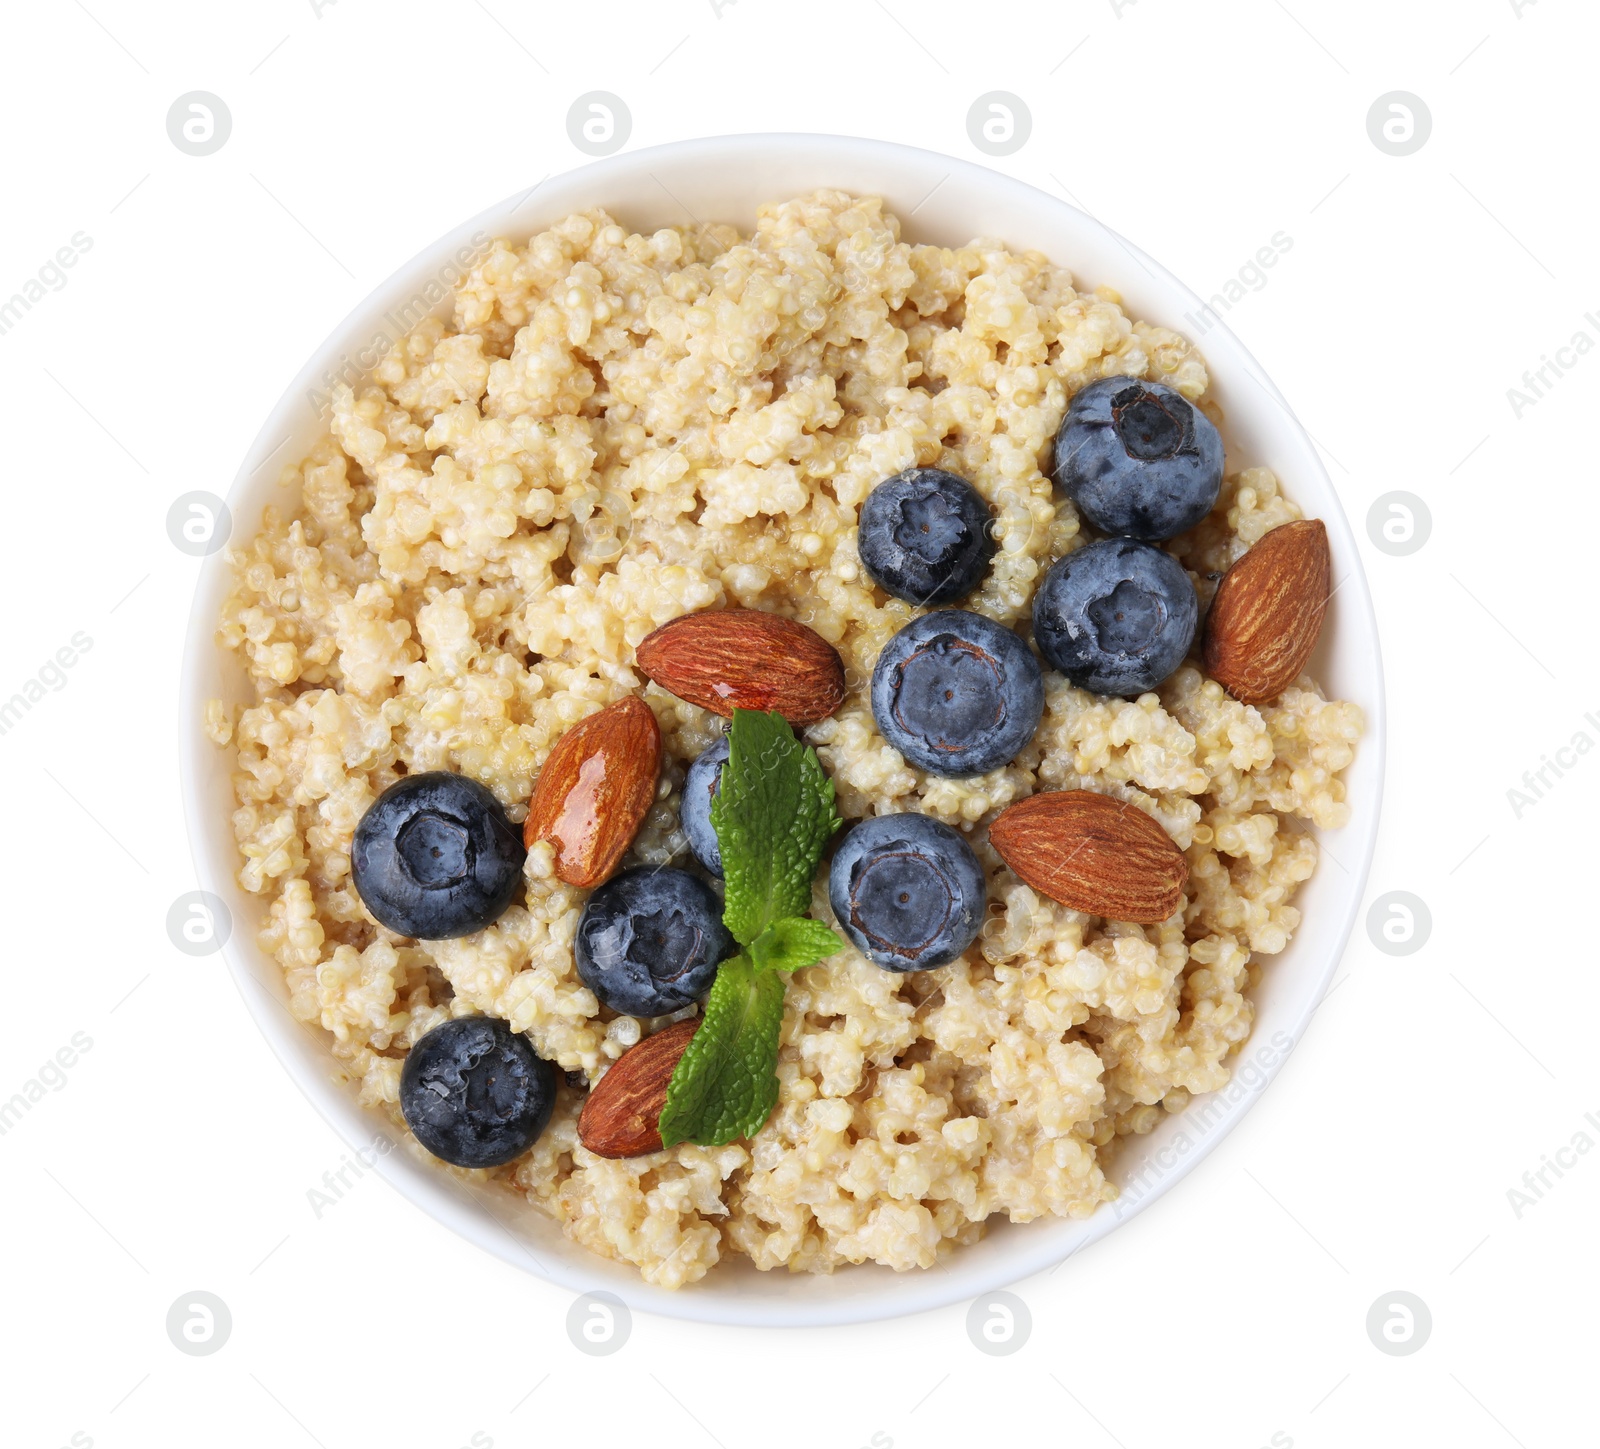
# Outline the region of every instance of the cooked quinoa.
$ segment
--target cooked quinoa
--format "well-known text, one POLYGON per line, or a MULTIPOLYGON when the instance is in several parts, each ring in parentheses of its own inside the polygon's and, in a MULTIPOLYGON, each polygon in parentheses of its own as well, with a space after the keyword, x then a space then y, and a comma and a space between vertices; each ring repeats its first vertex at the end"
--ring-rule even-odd
MULTIPOLYGON (((1110 287, 1082 290, 1048 258, 985 239, 955 250, 908 243, 880 200, 825 191, 762 208, 751 236, 721 224, 631 234, 602 210, 573 215, 521 245, 497 240, 457 290, 450 320, 425 319, 358 388, 335 388, 329 434, 283 476, 283 498, 239 551, 219 635, 247 667, 257 703, 207 713, 214 741, 236 747, 240 883, 271 902, 262 944, 282 966, 295 1016, 323 1029, 365 1103, 395 1121, 404 1052, 442 1019, 475 1012, 505 1018, 575 1082, 593 1082, 654 1023, 606 1011, 577 977, 571 945, 585 894, 556 880, 547 844, 528 854, 525 901, 474 937, 421 944, 376 926, 351 887, 351 834, 368 805, 404 772, 453 769, 486 784, 520 823, 540 767, 563 730, 626 693, 640 691, 660 722, 666 754, 655 803, 625 863, 690 862, 677 811, 684 772, 723 722, 645 681, 633 648, 653 628, 687 611, 738 605, 797 617, 840 650, 850 692, 836 716, 804 731, 834 780, 843 817, 919 810, 965 830, 990 878, 989 919, 966 957, 933 972, 893 975, 849 949, 789 980, 776 1112, 752 1141, 607 1161, 578 1143, 582 1087, 563 1085, 553 1122, 526 1158, 488 1174, 553 1214, 573 1239, 669 1288, 695 1282, 726 1254, 809 1273, 867 1260, 909 1270, 982 1236, 987 1218, 1086 1217, 1115 1195, 1106 1150, 1229 1080, 1230 1059, 1251 1031, 1250 985, 1299 924, 1293 894, 1318 863, 1310 826, 1339 827, 1362 712, 1302 680, 1265 708, 1237 704, 1192 663, 1136 701, 1089 696, 1050 671, 1038 735, 1009 766, 973 780, 930 777, 908 766, 876 731, 866 692, 878 651, 917 611, 872 585, 856 556, 856 513, 874 484, 906 467, 936 465, 968 478, 993 506, 999 547, 987 580, 964 606, 1024 629, 1035 585, 1053 560, 1085 542, 1075 513, 1041 469, 1072 393, 1107 374, 1162 380, 1219 419, 1201 355, 1180 334, 1128 318, 1110 287), (1012 800, 1057 787, 1097 789, 1147 809, 1186 852, 1192 872, 1183 914, 1152 928, 1100 921, 1043 898, 1009 873, 987 843, 987 823, 1012 800)), ((1230 473, 1210 519, 1170 544, 1208 605, 1218 575, 1266 531, 1302 515, 1265 468, 1230 473)), ((821 871, 813 914, 831 921, 821 871)))

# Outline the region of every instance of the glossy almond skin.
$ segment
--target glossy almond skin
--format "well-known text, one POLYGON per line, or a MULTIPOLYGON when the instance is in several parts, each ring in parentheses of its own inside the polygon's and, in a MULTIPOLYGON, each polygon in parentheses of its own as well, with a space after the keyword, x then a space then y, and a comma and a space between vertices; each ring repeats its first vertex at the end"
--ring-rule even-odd
POLYGON ((1248 705, 1270 702, 1301 675, 1315 647, 1325 618, 1330 591, 1331 561, 1325 525, 1319 520, 1302 520, 1280 526, 1265 535, 1229 569, 1218 588, 1207 622, 1204 652, 1206 671, 1236 699, 1248 705))
POLYGON ((585 718, 561 736, 536 781, 524 827, 524 845, 530 848, 537 840, 548 840, 556 850, 555 872, 562 881, 579 888, 592 888, 607 879, 632 841, 654 799, 662 752, 660 729, 651 709, 638 696, 629 696, 585 718))
POLYGON ((844 669, 838 652, 814 631, 797 622, 758 610, 733 609, 680 616, 652 632, 637 646, 636 657, 640 669, 658 685, 685 700, 729 718, 735 708, 778 712, 794 727, 814 723, 831 715, 845 697, 844 669))
POLYGON ((638 1042, 614 1063, 591 1092, 578 1120, 578 1134, 582 1145, 599 1156, 611 1158, 625 1158, 662 1150, 658 1124, 671 1076, 701 1020, 696 1018, 678 1022, 638 1042))
POLYGON ((1182 904, 1189 871, 1185 857, 1160 824, 1135 806, 1089 790, 1043 792, 1007 806, 990 826, 990 842, 1014 874, 1032 888, 1074 909, 1111 920, 1150 924, 1166 921, 1182 904))

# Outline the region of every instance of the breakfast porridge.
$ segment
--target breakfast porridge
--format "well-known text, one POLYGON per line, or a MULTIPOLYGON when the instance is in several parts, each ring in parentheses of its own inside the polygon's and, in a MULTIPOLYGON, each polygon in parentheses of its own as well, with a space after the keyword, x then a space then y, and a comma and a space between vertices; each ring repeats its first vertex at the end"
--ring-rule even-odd
POLYGON ((600 210, 571 216, 521 244, 496 240, 458 287, 449 316, 425 318, 359 386, 334 388, 329 433, 293 468, 235 568, 219 637, 246 665, 256 702, 207 710, 212 739, 235 750, 240 883, 271 903, 262 943, 283 969, 293 1014, 324 1033, 362 1099, 452 1163, 448 1127, 405 1108, 403 1076, 418 1044, 476 1030, 540 1102, 511 1159, 458 1171, 527 1196, 579 1243, 669 1288, 694 1283, 725 1256, 811 1273, 864 1262, 923 1269, 1004 1218, 1085 1217, 1117 1195, 1105 1172, 1116 1144, 1224 1085, 1252 1026, 1251 987, 1300 924, 1293 896, 1318 863, 1312 834, 1347 821, 1343 781, 1364 721, 1302 672, 1328 592, 1263 642, 1260 622, 1292 588, 1250 587, 1241 559, 1277 581, 1311 577, 1323 536, 1262 467, 1223 471, 1204 359, 1182 335, 1128 317, 1110 287, 1085 290, 1048 258, 983 239, 957 249, 908 244, 881 201, 822 191, 762 208, 752 234, 708 224, 634 234, 600 210), (754 674, 782 674, 765 650, 798 650, 809 687, 839 668, 816 710, 766 702, 814 751, 848 833, 812 880, 809 918, 848 937, 784 978, 771 1111, 754 1135, 661 1146, 652 1115, 632 1151, 594 1151, 579 1119, 611 1069, 642 1041, 683 1053, 711 980, 745 939, 718 946, 717 834, 692 839, 690 765, 726 745, 726 712, 679 681, 706 657, 678 623, 747 620, 754 674), (944 950, 892 947, 837 886, 846 852, 872 861, 874 817, 966 904, 944 950), (580 872, 571 809, 541 810, 564 736, 576 780, 605 782, 574 730, 605 710, 636 742, 609 758, 659 762, 631 785, 628 824, 580 872), (473 893, 433 940, 412 884, 382 894, 379 870, 444 871, 459 843, 401 805, 433 788, 482 811, 498 833, 472 837, 473 893), (1135 920, 1055 883, 1070 800, 1117 814, 1154 874, 1105 886, 1135 920), (652 976, 608 976, 616 931, 710 915, 675 995, 652 976), (1121 522, 1094 448, 1140 423, 1115 468, 1136 470, 1180 424, 1192 473, 1163 474, 1150 508, 1121 522), (937 729, 919 722, 913 686, 956 698, 972 660, 1012 669, 996 686, 1004 729, 954 711, 937 729), (1118 643, 1149 606, 1166 632, 1147 649, 1118 643), (926 551, 945 537, 971 546, 917 583, 926 551), (879 487, 899 511, 883 526, 862 521, 879 487))

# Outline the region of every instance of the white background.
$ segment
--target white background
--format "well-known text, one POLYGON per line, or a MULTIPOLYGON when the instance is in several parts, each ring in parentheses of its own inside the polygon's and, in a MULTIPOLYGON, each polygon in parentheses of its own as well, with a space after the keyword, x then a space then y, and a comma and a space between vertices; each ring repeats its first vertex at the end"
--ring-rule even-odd
POLYGON ((1579 1157, 1517 1216, 1507 1193, 1600 1115, 1592 835, 1600 757, 1586 754, 1517 818, 1506 792, 1580 731, 1600 742, 1600 686, 1592 681, 1596 517, 1593 406, 1600 356, 1586 356, 1518 418, 1506 392, 1581 327, 1596 338, 1593 64, 1600 27, 1576 0, 1249 0, 954 4, 941 0, 692 0, 550 6, 512 0, 165 3, 64 0, 8 10, 0 120, 8 137, 0 299, 82 231, 94 245, 0 342, 8 512, 0 696, 19 688, 78 630, 94 646, 0 743, 5 789, 6 1022, 0 1034, 0 1099, 81 1031, 94 1045, 0 1143, 4 1232, 1 1435, 7 1445, 469 1446, 626 1441, 685 1446, 1057 1443, 1089 1446, 1566 1445, 1591 1441, 1600 1151, 1579 1157), (307 1195, 346 1153, 266 1051, 218 959, 183 956, 167 941, 165 911, 194 882, 178 809, 174 709, 181 640, 198 563, 167 541, 166 508, 189 489, 223 492, 259 423, 304 358, 353 304, 432 239, 491 202, 584 161, 564 125, 573 98, 599 88, 626 99, 634 146, 731 131, 820 130, 890 138, 981 161, 964 124, 974 98, 997 88, 1025 98, 1034 133, 996 168, 1075 198, 1208 295, 1281 230, 1294 246, 1228 318, 1316 437, 1359 535, 1383 630, 1392 737, 1384 829, 1368 896, 1406 889, 1430 905, 1433 935, 1413 956, 1383 955, 1358 927, 1332 998, 1261 1106, 1183 1185, 1065 1269, 1015 1286, 1032 1312, 1032 1339, 1009 1358, 980 1355, 966 1336, 964 1307, 861 1328, 751 1334, 638 1317, 620 1354, 590 1359, 567 1340, 568 1296, 465 1246, 370 1175, 318 1218, 307 1195), (1365 542, 1369 505, 1395 488, 1426 499, 1434 530, 1421 551, 1393 558, 1365 542), (180 1355, 164 1330, 169 1304, 199 1288, 227 1302, 233 1334, 214 1356, 180 1355), (165 132, 169 105, 196 88, 225 98, 234 132, 211 157, 183 155, 165 132), (1368 1340, 1368 1306, 1394 1289, 1421 1296, 1434 1322, 1421 1352, 1390 1357, 1368 1340), (1367 136, 1367 109, 1392 89, 1424 98, 1434 130, 1413 156, 1386 156, 1367 136))

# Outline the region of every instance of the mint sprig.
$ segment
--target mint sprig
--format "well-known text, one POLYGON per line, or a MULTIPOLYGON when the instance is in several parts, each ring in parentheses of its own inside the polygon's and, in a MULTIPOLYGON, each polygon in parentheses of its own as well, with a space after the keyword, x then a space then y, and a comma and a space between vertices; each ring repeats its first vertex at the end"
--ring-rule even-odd
POLYGON ((664 1147, 683 1141, 716 1146, 757 1132, 770 1115, 778 1097, 777 1063, 785 987, 777 973, 805 968, 843 949, 844 942, 826 925, 808 918, 813 879, 822 850, 840 823, 834 807, 834 791, 812 749, 801 744, 780 714, 735 709, 730 730, 730 752, 710 811, 723 862, 726 887, 724 922, 744 951, 720 965, 700 1024, 672 1075, 658 1125, 664 1147))

